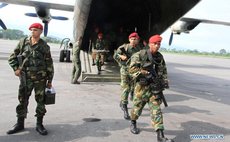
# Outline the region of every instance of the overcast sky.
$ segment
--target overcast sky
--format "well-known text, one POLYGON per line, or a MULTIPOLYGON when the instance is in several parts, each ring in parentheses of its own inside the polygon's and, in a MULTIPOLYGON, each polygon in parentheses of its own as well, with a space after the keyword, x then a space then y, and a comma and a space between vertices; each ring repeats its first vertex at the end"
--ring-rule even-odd
MULTIPOLYGON (((193 30, 188 34, 174 35, 174 39, 171 47, 168 46, 168 42, 170 34, 170 29, 167 30, 162 34, 163 38, 162 46, 169 48, 176 48, 196 49, 199 51, 207 51, 211 52, 212 51, 217 52, 221 49, 224 49, 230 52, 230 27, 220 25, 216 25, 208 24, 201 23, 193 30)), ((214 20, 230 22, 230 0, 203 0, 194 7, 194 8, 185 15, 185 17, 197 18, 214 20)), ((0 10, 0 17, 5 23, 8 28, 12 29, 19 28, 28 34, 28 28, 31 23, 36 22, 41 22, 40 19, 25 16, 24 13, 31 12, 35 12, 35 9, 33 7, 13 5, 8 5, 0 10)), ((53 35, 64 38, 65 37, 72 38, 73 33, 73 12, 67 12, 63 11, 51 10, 51 15, 56 16, 65 16, 69 18, 69 20, 65 21, 52 20, 49 24, 49 35, 53 35)), ((74 5, 76 0, 39 0, 42 1, 48 1, 53 2, 74 5)))

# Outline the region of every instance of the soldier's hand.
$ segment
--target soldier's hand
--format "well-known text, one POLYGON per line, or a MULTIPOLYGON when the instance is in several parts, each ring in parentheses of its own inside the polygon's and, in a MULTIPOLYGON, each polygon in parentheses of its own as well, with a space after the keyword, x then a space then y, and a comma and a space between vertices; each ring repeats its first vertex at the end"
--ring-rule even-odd
POLYGON ((169 80, 165 79, 164 82, 164 87, 165 89, 169 89, 169 80))
POLYGON ((150 73, 146 70, 142 69, 141 69, 141 74, 146 75, 150 73))
POLYGON ((127 56, 123 55, 120 55, 120 59, 124 61, 125 60, 127 60, 127 56))
POLYGON ((21 71, 22 70, 18 69, 14 72, 16 76, 20 76, 21 72, 21 71))
POLYGON ((52 86, 52 83, 48 82, 47 84, 47 88, 49 88, 49 90, 52 86))

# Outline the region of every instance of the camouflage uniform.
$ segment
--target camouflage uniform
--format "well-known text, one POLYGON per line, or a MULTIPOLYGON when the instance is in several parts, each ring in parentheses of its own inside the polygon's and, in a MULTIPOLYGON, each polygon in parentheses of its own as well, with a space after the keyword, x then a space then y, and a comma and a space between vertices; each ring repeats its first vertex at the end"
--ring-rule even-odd
MULTIPOLYGON (((140 83, 141 77, 144 77, 141 73, 141 69, 145 63, 151 62, 148 57, 147 52, 150 49, 145 49, 138 52, 132 56, 130 66, 129 68, 129 72, 136 81, 135 91, 135 94, 133 102, 133 107, 131 111, 131 120, 137 120, 138 118, 141 114, 144 107, 147 102, 148 104, 150 109, 151 115, 151 121, 152 125, 155 129, 156 130, 160 129, 162 130, 164 129, 163 120, 163 116, 161 110, 160 105, 162 102, 161 97, 160 99, 159 93, 163 93, 161 91, 155 90, 148 84, 144 85, 140 83)), ((167 71, 165 62, 163 56, 159 51, 155 55, 151 55, 153 56, 155 60, 154 64, 156 73, 157 73, 158 77, 162 79, 163 80, 167 80, 167 71)))
POLYGON ((139 46, 133 47, 128 44, 124 44, 119 47, 118 48, 114 55, 114 59, 119 63, 120 67, 121 83, 122 84, 120 84, 123 90, 122 89, 121 98, 121 103, 124 104, 128 104, 128 96, 130 92, 134 89, 134 85, 131 77, 128 72, 128 64, 129 60, 132 55, 140 50, 140 48, 139 46), (128 59, 127 61, 122 61, 119 56, 120 55, 124 55, 123 50, 122 52, 121 48, 125 49, 125 50, 128 55, 125 55, 129 58, 128 59))
MULTIPOLYGON (((47 82, 47 81, 51 83, 54 75, 54 71, 53 62, 50 51, 50 47, 48 46, 46 42, 41 39, 37 43, 32 46, 30 43, 30 37, 29 37, 25 39, 21 39, 20 41, 14 50, 14 51, 10 56, 8 60, 9 64, 15 72, 19 67, 19 63, 17 57, 17 55, 21 55, 25 58, 28 58, 27 63, 26 61, 23 68, 26 72, 26 79, 27 91, 26 95, 28 100, 31 95, 33 88, 35 92, 35 99, 37 103, 36 111, 36 115, 34 116, 41 117, 45 116, 46 110, 44 102, 44 93, 47 82)), ((17 117, 19 118, 24 117, 25 119, 27 113, 25 110, 23 105, 25 100, 23 97, 24 92, 24 88, 21 83, 19 86, 18 97, 19 103, 17 107, 16 108, 17 117)))
POLYGON ((81 74, 81 67, 80 52, 80 45, 79 40, 73 47, 72 51, 73 57, 72 56, 73 60, 72 58, 73 63, 72 78, 72 83, 77 83, 77 81, 79 78, 81 74))
MULTIPOLYGON (((98 68, 98 72, 102 71, 101 70, 101 67, 104 63, 105 53, 101 52, 97 52, 96 55, 96 64, 98 68)), ((106 45, 107 47, 106 43, 107 42, 103 39, 97 39, 94 46, 94 50, 106 50, 106 45)))

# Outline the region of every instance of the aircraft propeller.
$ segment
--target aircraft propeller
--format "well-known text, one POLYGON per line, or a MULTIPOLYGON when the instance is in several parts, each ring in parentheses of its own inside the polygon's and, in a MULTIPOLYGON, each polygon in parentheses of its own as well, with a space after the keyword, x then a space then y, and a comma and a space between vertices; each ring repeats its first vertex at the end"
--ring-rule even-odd
MULTIPOLYGON (((3 21, 0 19, 0 25, 5 31, 7 28, 3 21)), ((0 6, 0 8, 2 8, 8 5, 9 4, 3 3, 1 3, 0 6)))
POLYGON ((8 5, 9 4, 3 3, 1 3, 0 6, 0 8, 2 8, 8 5))
POLYGON ((44 25, 44 35, 46 38, 48 31, 48 22, 47 21, 43 21, 44 25))
POLYGON ((173 37, 173 33, 172 31, 169 39, 169 47, 172 43, 173 37))
POLYGON ((61 20, 68 20, 68 18, 67 17, 59 16, 51 16, 52 19, 61 20))
POLYGON ((49 14, 46 14, 46 16, 38 16, 38 14, 34 13, 25 13, 26 16, 35 17, 40 17, 38 18, 42 19, 42 21, 44 24, 44 36, 46 37, 48 33, 48 24, 51 19, 60 20, 68 20, 68 18, 67 17, 59 16, 49 16, 51 15, 47 16, 49 14))
POLYGON ((7 28, 3 21, 0 19, 0 24, 3 29, 6 30, 7 28))

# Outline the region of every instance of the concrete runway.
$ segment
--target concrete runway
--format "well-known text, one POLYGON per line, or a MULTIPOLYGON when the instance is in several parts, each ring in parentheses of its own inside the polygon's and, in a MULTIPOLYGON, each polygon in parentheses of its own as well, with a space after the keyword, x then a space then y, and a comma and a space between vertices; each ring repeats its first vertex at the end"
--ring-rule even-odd
MULTIPOLYGON (((83 82, 79 85, 74 85, 70 84, 70 76, 72 68, 72 63, 61 63, 58 61, 59 53, 59 45, 51 44, 52 54, 54 59, 55 73, 53 84, 57 93, 55 105, 47 105, 47 113, 44 118, 44 124, 49 133, 47 136, 41 136, 35 130, 36 121, 35 114, 35 107, 36 105, 33 93, 30 100, 28 117, 25 122, 25 131, 12 135, 7 135, 6 131, 12 128, 16 121, 16 117, 15 108, 18 103, 17 98, 17 94, 19 81, 8 64, 7 59, 17 43, 17 41, 12 41, 0 40, 0 103, 0 142, 94 142, 151 142, 156 141, 156 135, 151 127, 148 107, 146 106, 137 124, 141 131, 140 135, 133 135, 129 129, 130 122, 123 119, 123 113, 119 107, 119 95, 121 91, 118 82, 83 82)), ((230 107, 230 60, 226 59, 167 54, 163 54, 167 63, 170 82, 170 88, 164 92, 169 105, 166 109, 162 104, 162 110, 164 114, 165 131, 165 135, 170 138, 174 139, 175 142, 212 142, 217 141, 226 142, 230 141, 230 107), (204 136, 201 138, 189 138, 193 135, 204 136)), ((130 101, 129 108, 133 105, 130 101)))

